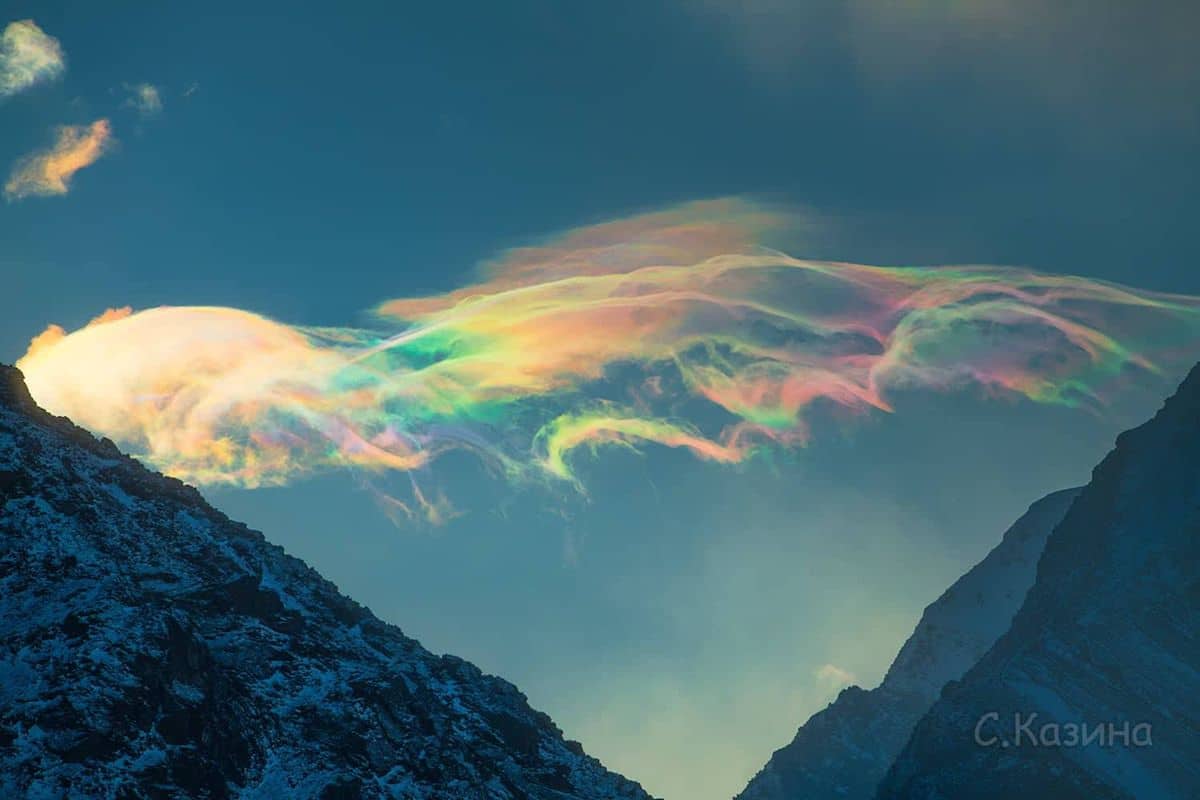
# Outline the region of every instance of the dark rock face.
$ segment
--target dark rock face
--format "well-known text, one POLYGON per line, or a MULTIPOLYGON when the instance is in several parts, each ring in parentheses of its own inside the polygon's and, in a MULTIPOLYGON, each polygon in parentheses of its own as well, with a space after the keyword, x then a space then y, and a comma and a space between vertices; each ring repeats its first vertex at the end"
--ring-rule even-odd
POLYGON ((1049 533, 1062 518, 1079 489, 1059 491, 1036 502, 1003 536, 1000 544, 926 609, 912 636, 905 643, 880 686, 868 691, 855 686, 845 689, 832 704, 802 726, 791 743, 776 752, 740 795, 738 800, 862 800, 873 797, 879 783, 908 740, 918 720, 934 704, 943 685, 962 676, 1007 628, 1033 582, 1037 562, 1049 533))
POLYGON ((877 794, 885 799, 950 798, 1128 798, 1162 800, 1200 798, 1200 369, 1196 368, 1153 420, 1122 435, 1047 542, 1034 585, 1009 630, 960 681, 950 685, 920 723, 877 794))
POLYGON ((35 407, 16 369, 0 366, 0 798, 323 798, 603 800, 648 798, 638 785, 609 771, 564 737, 547 716, 532 709, 517 688, 455 657, 437 657, 344 596, 306 565, 209 506, 193 488, 148 471, 111 445, 35 407))

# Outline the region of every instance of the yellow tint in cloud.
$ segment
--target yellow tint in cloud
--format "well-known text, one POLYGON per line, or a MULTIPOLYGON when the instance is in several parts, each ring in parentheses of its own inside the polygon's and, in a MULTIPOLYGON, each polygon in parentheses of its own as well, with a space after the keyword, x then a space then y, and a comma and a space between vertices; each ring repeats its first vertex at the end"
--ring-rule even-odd
MULTIPOLYGON (((1136 290, 1089 279, 988 266, 894 268, 804 260, 758 245, 768 227, 788 224, 785 217, 745 201, 724 201, 687 206, 577 230, 491 261, 475 283, 444 295, 390 300, 378 305, 375 329, 293 327, 238 308, 186 307, 110 312, 77 332, 47 331, 19 363, 39 403, 125 445, 169 474, 202 484, 278 485, 318 471, 348 468, 371 474, 422 471, 449 450, 469 450, 508 479, 583 486, 573 466, 582 453, 604 447, 666 446, 718 463, 736 464, 763 452, 803 446, 823 408, 851 415, 893 411, 896 393, 974 391, 1095 410, 1154 375, 1179 370, 1195 359, 1200 333, 1200 298, 1136 290)), ((394 512, 445 518, 447 509, 414 483, 412 500, 389 504, 394 512)))
POLYGON ((58 129, 55 144, 47 150, 36 152, 20 160, 15 166, 4 188, 5 196, 10 200, 33 196, 50 196, 66 194, 76 172, 92 164, 106 152, 112 141, 111 125, 107 119, 100 119, 86 126, 63 126, 58 129))
POLYGON ((9 23, 0 36, 0 98, 13 95, 59 76, 66 68, 62 49, 58 40, 46 34, 31 20, 22 20, 9 23))

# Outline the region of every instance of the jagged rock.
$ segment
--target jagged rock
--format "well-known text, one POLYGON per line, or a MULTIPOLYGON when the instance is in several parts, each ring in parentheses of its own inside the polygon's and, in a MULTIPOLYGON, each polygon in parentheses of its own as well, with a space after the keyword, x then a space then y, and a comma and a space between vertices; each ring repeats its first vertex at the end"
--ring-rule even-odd
POLYGON ((919 724, 877 794, 885 800, 1022 798, 1134 798, 1138 800, 1193 800, 1200 795, 1200 370, 1197 366, 1153 420, 1122 435, 1047 541, 1032 589, 1009 630, 960 681, 950 685, 919 724))
POLYGON ((879 686, 869 691, 856 686, 845 689, 830 706, 814 715, 798 731, 792 742, 777 751, 739 796, 739 800, 864 800, 871 798, 884 775, 909 738, 916 723, 934 703, 944 683, 961 677, 1007 628, 1033 581, 1037 562, 1049 532, 1060 521, 1079 489, 1057 491, 1033 504, 1021 518, 1011 526, 994 549, 928 607, 879 686))
POLYGON ((649 797, 638 785, 607 770, 561 733, 547 715, 532 710, 516 687, 452 656, 438 657, 349 599, 302 562, 209 506, 195 489, 147 470, 113 445, 37 408, 16 369, 0 366, 0 798, 157 798, 499 800, 640 800, 649 797))

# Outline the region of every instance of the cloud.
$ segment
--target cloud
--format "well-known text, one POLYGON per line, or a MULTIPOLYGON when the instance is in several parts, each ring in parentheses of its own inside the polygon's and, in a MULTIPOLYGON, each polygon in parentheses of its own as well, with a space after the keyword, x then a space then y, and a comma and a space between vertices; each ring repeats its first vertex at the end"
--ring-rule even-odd
MULTIPOLYGON (((786 492, 794 499, 783 506, 748 488, 769 471, 766 467, 736 481, 709 470, 677 470, 663 490, 662 510, 690 497, 704 497, 703 508, 672 519, 655 538, 683 568, 663 574, 632 564, 618 575, 606 575, 610 597, 619 597, 622 611, 642 624, 627 638, 611 636, 603 656, 570 669, 592 692, 578 693, 566 681, 544 680, 545 702, 565 730, 587 744, 590 752, 621 773, 635 775, 655 797, 730 799, 742 789, 773 751, 791 740, 798 725, 826 706, 841 688, 842 673, 855 673, 854 684, 876 686, 927 601, 926 589, 963 567, 936 547, 917 560, 912 553, 939 531, 927 517, 887 493, 846 489, 821 480, 765 479, 777 485, 795 482, 786 492), (646 646, 645 630, 653 630, 654 647, 646 646)), ((645 508, 635 496, 628 505, 633 514, 645 508)), ((633 516, 639 529, 657 522, 633 516)), ((635 486, 641 479, 630 475, 620 486, 635 486)))
POLYGON ((822 688, 835 691, 855 683, 856 679, 854 674, 842 668, 830 663, 825 663, 816 670, 814 675, 818 683, 822 688))
POLYGON ((112 141, 111 125, 107 119, 100 119, 86 126, 63 126, 58 129, 56 143, 47 150, 34 153, 20 160, 15 166, 4 188, 5 197, 11 200, 32 196, 49 196, 66 194, 75 173, 93 163, 106 152, 112 141))
POLYGON ((902 95, 922 87, 955 85, 992 102, 1005 98, 1055 111, 1086 124, 1102 118, 1107 128, 1129 124, 1196 122, 1195 97, 1200 87, 1200 4, 1157 0, 1137 4, 1123 0, 1097 0, 1087 3, 1047 3, 1042 0, 905 0, 819 0, 803 3, 780 0, 678 0, 683 6, 706 19, 730 42, 751 71, 772 86, 790 86, 807 79, 807 74, 828 74, 812 66, 831 58, 851 66, 867 90, 877 95, 902 95))
POLYGON ((126 84, 124 88, 129 93, 129 97, 124 101, 123 106, 134 108, 143 118, 155 116, 161 113, 164 107, 159 89, 154 85, 147 83, 126 84))
POLYGON ((58 40, 46 34, 30 19, 10 23, 0 35, 0 98, 10 96, 57 77, 65 70, 64 56, 58 40))
POLYGON ((742 200, 694 204, 581 229, 500 256, 464 289, 430 297, 393 299, 378 305, 375 328, 290 326, 245 310, 209 307, 156 308, 115 317, 61 337, 54 334, 19 362, 38 402, 120 442, 173 475, 204 484, 280 485, 317 471, 346 467, 373 473, 422 471, 447 451, 466 449, 508 478, 582 486, 573 464, 583 453, 604 447, 670 446, 711 462, 731 464, 804 444, 826 410, 848 417, 893 410, 892 397, 903 391, 977 392, 1094 409, 1155 373, 1179 368, 1200 331, 1200 298, 1146 292, 1077 277, 989 266, 890 268, 800 259, 760 245, 772 226, 787 226, 787 216, 742 200))

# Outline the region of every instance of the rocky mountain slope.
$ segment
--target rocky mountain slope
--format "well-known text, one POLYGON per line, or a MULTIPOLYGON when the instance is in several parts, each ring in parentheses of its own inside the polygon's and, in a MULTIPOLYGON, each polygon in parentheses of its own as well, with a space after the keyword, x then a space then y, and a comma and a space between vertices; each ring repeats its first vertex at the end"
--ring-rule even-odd
POLYGON ((608 771, 560 733, 549 717, 530 708, 517 688, 455 657, 437 657, 341 594, 306 565, 209 506, 194 489, 146 470, 111 445, 35 407, 17 370, 0 366, 0 798, 326 798, 604 800, 648 798, 638 785, 608 771))
POLYGON ((878 791, 883 800, 1006 798, 1135 798, 1139 800, 1192 800, 1200 796, 1200 370, 1197 366, 1153 420, 1122 435, 1047 541, 1035 582, 1009 630, 960 681, 949 685, 919 725, 878 791))
POLYGON ((739 800, 833 800, 862 800, 873 797, 877 786, 909 738, 916 723, 935 702, 944 683, 961 677, 991 646, 1007 628, 1033 582, 1037 562, 1050 531, 1060 521, 1079 490, 1073 489, 1054 493, 1036 502, 1005 534, 995 548, 928 607, 879 686, 869 691, 858 687, 847 687, 829 707, 811 717, 799 730, 790 744, 777 751, 739 796, 739 800))

